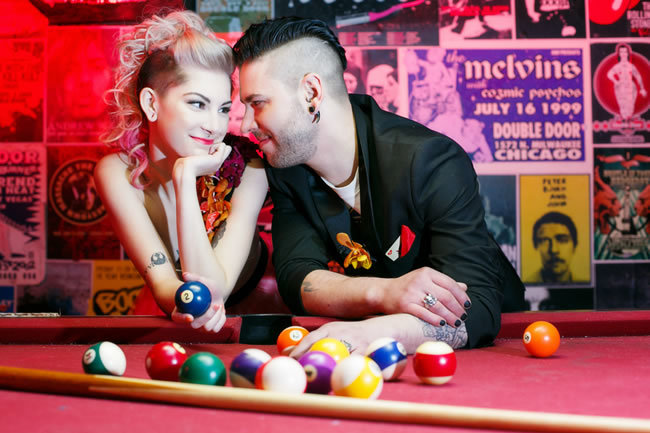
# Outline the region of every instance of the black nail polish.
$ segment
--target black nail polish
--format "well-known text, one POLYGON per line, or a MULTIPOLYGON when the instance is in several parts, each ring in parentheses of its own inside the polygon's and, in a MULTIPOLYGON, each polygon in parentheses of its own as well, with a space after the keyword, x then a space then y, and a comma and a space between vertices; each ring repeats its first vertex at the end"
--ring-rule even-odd
POLYGON ((440 322, 440 326, 444 326, 446 325, 446 321, 445 320, 441 320, 440 322))
POLYGON ((466 313, 462 313, 464 314, 459 318, 463 321, 465 321, 467 319, 468 315, 466 313))
POLYGON ((462 322, 460 321, 462 320, 456 320, 455 325, 456 327, 460 326, 462 322))
POLYGON ((470 308, 472 304, 471 303, 468 299, 466 302, 465 300, 464 306, 466 309, 470 308))

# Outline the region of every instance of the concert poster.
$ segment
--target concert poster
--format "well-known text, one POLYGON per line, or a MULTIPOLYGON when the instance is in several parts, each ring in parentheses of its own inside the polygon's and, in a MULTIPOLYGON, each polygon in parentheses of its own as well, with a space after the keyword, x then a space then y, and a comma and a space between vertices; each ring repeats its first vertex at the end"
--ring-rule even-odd
POLYGON ((646 309, 650 308, 650 265, 639 263, 597 263, 595 267, 596 279, 595 307, 600 310, 625 309, 646 309))
POLYGON ((0 64, 0 142, 43 142, 43 120, 44 78, 44 39, 0 39, 0 56, 3 60, 0 64))
POLYGON ((367 0, 360 2, 356 0, 339 0, 335 2, 327 0, 314 0, 305 2, 301 0, 275 0, 274 17, 297 16, 308 18, 317 17, 326 22, 334 30, 342 46, 379 46, 438 45, 438 4, 429 0, 367 0))
POLYGON ((93 171, 97 161, 107 152, 107 148, 99 143, 94 145, 48 145, 48 232, 47 257, 51 259, 120 259, 120 244, 95 187, 93 171))
POLYGON ((594 260, 650 260, 650 148, 629 149, 617 148, 599 148, 594 148, 594 196, 593 200, 594 216, 594 260))
POLYGON ((593 144, 613 144, 630 145, 650 143, 650 44, 621 42, 617 44, 611 43, 599 43, 591 45, 593 133, 593 144))
POLYGON ((485 212, 485 220, 488 230, 497 242, 515 269, 517 269, 518 253, 517 248, 516 229, 516 176, 512 175, 480 175, 478 178, 480 189, 480 194, 485 212))
POLYGON ((45 219, 46 193, 46 153, 44 144, 35 144, 30 146, 14 144, 3 144, 0 148, 0 285, 6 284, 11 285, 37 283, 41 281, 45 274, 46 223, 45 219))
POLYGON ((88 315, 125 315, 133 310, 137 296, 144 285, 144 281, 130 260, 94 260, 92 299, 87 312, 88 315))
POLYGON ((266 18, 270 18, 272 14, 272 0, 197 0, 196 6, 196 10, 210 28, 216 32, 241 32, 247 29, 251 24, 259 22, 266 18))
POLYGON ((65 315, 87 315, 91 289, 92 262, 88 261, 46 260, 47 272, 44 280, 39 284, 18 286, 16 291, 17 305, 17 312, 53 312, 65 315))
POLYGON ((514 21, 510 0, 493 0, 489 1, 473 0, 440 0, 439 5, 439 38, 441 44, 454 41, 463 40, 488 39, 511 39, 513 35, 514 21))
POLYGON ((582 51, 578 49, 480 50, 446 49, 439 46, 426 49, 406 49, 404 65, 408 73, 408 117, 453 139, 462 146, 475 163, 483 163, 507 161, 519 162, 534 161, 581 161, 585 160, 583 77, 582 51))
POLYGON ((588 0, 589 8, 590 34, 592 38, 619 37, 645 37, 650 36, 650 1, 628 0, 588 0))
POLYGON ((590 180, 588 175, 520 175, 520 229, 521 271, 522 281, 526 284, 554 287, 582 285, 591 283, 591 242, 589 208, 590 180))
POLYGON ((52 27, 48 31, 48 55, 46 132, 47 142, 97 142, 110 126, 107 106, 104 93, 112 87, 114 78, 114 70, 117 64, 117 51, 115 47, 120 31, 120 27, 80 26, 52 27))
POLYGON ((11 313, 15 312, 15 286, 10 286, 0 285, 0 313, 11 313))
POLYGON ((517 36, 518 39, 533 38, 559 38, 563 39, 580 38, 585 38, 586 33, 585 0, 515 0, 517 36))

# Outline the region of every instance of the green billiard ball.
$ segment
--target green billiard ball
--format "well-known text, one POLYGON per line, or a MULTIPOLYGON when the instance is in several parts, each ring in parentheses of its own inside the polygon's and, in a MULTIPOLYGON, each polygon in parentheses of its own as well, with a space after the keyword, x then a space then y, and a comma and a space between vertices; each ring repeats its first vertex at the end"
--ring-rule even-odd
POLYGON ((207 352, 199 352, 189 356, 182 365, 179 371, 179 379, 181 382, 210 385, 216 385, 223 386, 226 382, 226 369, 224 363, 214 354, 207 352))
POLYGON ((82 360, 82 365, 85 373, 90 374, 96 374, 120 376, 124 374, 126 367, 126 358, 124 353, 120 347, 111 342, 104 341, 91 346, 85 351, 82 360))

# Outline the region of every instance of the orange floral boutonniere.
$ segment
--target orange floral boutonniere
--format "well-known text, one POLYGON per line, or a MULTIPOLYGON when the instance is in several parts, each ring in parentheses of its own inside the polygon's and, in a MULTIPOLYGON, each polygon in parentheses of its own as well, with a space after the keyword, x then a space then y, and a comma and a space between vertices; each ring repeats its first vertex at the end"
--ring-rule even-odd
POLYGON ((213 177, 207 176, 203 176, 197 180, 197 187, 200 203, 200 207, 205 225, 206 232, 211 242, 219 225, 228 217, 231 207, 230 202, 225 199, 232 189, 228 187, 228 178, 223 178, 218 181, 213 177))
POLYGON ((349 236, 345 233, 338 233, 336 237, 337 241, 342 245, 350 249, 351 250, 345 259, 343 265, 346 269, 351 264, 355 270, 360 266, 367 270, 371 267, 372 263, 369 253, 364 249, 362 245, 351 240, 349 236))

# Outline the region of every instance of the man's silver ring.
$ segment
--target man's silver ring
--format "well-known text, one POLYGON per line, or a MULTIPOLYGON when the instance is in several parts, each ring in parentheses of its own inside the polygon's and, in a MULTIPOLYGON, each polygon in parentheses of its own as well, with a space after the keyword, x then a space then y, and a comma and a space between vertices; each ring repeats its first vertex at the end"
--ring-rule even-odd
POLYGON ((423 299, 423 303, 426 308, 430 308, 432 307, 438 302, 437 298, 430 294, 431 293, 426 293, 426 294, 423 299))

